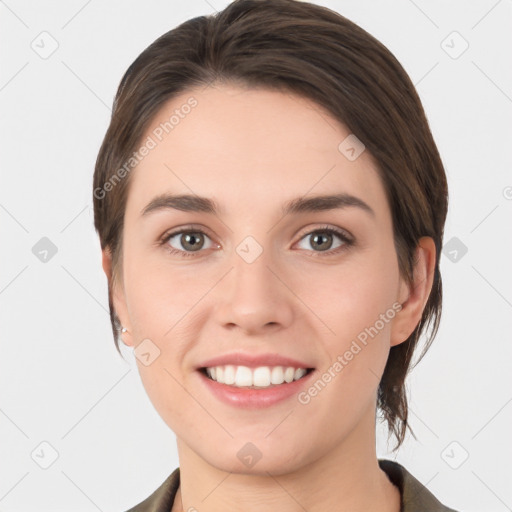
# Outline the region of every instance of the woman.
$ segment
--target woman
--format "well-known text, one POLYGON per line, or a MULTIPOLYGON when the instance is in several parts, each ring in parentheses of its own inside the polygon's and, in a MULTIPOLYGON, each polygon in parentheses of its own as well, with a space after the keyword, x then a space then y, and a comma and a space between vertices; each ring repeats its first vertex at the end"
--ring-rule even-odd
POLYGON ((179 466, 155 492, 132 511, 229 510, 450 511, 398 463, 377 459, 375 445, 375 413, 380 410, 400 446, 406 433, 408 414, 404 383, 420 334, 429 330, 428 346, 438 329, 442 294, 439 262, 447 204, 447 187, 444 169, 416 91, 402 67, 383 45, 350 21, 325 8, 291 0, 237 0, 215 16, 194 18, 165 34, 146 49, 128 69, 117 91, 111 122, 98 156, 94 179, 95 224, 101 242, 114 338, 133 348, 142 380, 153 405, 177 437, 179 466))

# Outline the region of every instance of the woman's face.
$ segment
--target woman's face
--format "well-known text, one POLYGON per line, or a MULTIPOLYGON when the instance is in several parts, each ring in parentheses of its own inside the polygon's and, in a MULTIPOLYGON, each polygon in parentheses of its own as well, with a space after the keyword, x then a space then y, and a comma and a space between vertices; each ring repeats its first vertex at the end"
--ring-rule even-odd
POLYGON ((344 448, 360 451, 373 438, 376 392, 391 345, 403 341, 409 333, 398 327, 400 303, 407 299, 407 290, 399 275, 389 206, 372 157, 349 131, 318 106, 301 97, 282 93, 223 85, 188 91, 167 104, 158 114, 142 140, 148 150, 132 174, 125 215, 121 280, 115 291, 114 306, 128 333, 122 336, 126 344, 134 346, 141 379, 158 413, 176 434, 179 443, 210 464, 225 471, 281 474, 295 470, 344 448), (211 381, 203 367, 213 367, 228 380, 237 372, 241 387, 211 381), (314 369, 294 383, 267 384, 303 374, 286 368, 314 369), (217 212, 207 211, 199 197, 215 203, 217 212), (337 195, 339 200, 310 202, 315 198, 337 195), (174 203, 172 196, 192 195, 174 203), (246 388, 256 380, 260 388, 246 388))

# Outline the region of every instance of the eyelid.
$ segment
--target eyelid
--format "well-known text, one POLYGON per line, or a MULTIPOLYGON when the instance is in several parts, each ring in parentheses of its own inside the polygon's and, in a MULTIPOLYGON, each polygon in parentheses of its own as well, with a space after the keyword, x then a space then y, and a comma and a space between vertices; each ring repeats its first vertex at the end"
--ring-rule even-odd
POLYGON ((299 241, 303 239, 306 236, 311 234, 315 232, 329 231, 335 233, 343 239, 347 241, 354 242, 355 238, 350 232, 343 228, 337 226, 325 224, 318 227, 312 227, 304 228, 304 230, 299 231, 299 241))
POLYGON ((166 231, 158 240, 157 245, 164 246, 167 251, 172 254, 178 254, 185 257, 198 255, 205 252, 209 249, 217 249, 221 247, 215 240, 215 238, 210 235, 208 230, 202 226, 190 225, 187 225, 166 231), (205 249, 201 249, 197 251, 187 251, 175 248, 169 245, 170 238, 186 233, 200 233, 210 239, 212 247, 205 249))
POLYGON ((213 238, 208 229, 200 225, 189 224, 175 228, 165 231, 163 235, 159 238, 159 242, 163 242, 164 243, 170 239, 173 236, 187 232, 198 232, 202 233, 206 235, 210 238, 213 238))
MULTIPOLYGON (((311 235, 316 232, 328 232, 338 236, 343 242, 342 246, 325 251, 308 251, 317 256, 335 254, 346 248, 352 246, 355 242, 355 238, 351 233, 344 229, 336 226, 328 225, 321 225, 323 226, 305 228, 301 230, 299 238, 293 245, 295 245, 300 242, 306 237, 311 235)), ((159 245, 165 245, 167 250, 173 254, 180 254, 184 256, 195 256, 206 251, 202 249, 196 251, 186 251, 167 246, 170 239, 174 236, 189 232, 201 233, 211 239, 213 245, 217 248, 221 247, 209 233, 207 229, 199 225, 190 224, 166 231, 159 239, 159 245)))

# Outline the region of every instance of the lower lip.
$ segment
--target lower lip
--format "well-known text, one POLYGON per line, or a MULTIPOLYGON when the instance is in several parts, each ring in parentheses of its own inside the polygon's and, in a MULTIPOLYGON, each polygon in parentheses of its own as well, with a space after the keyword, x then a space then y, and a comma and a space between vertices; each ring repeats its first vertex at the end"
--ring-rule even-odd
POLYGON ((298 394, 301 390, 309 381, 314 372, 313 370, 299 380, 267 388, 255 389, 257 388, 241 388, 219 383, 207 377, 202 371, 198 371, 202 380, 210 391, 220 400, 230 405, 243 408, 265 408, 287 399, 294 395, 298 394))

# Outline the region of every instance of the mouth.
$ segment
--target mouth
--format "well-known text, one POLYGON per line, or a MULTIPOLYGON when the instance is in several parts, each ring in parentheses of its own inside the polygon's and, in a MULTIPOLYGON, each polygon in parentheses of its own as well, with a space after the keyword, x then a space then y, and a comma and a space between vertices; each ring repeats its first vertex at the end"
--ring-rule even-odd
POLYGON ((242 388, 260 390, 278 387, 303 379, 312 372, 315 368, 305 368, 289 366, 261 366, 253 368, 247 366, 227 365, 219 365, 221 366, 202 367, 197 370, 207 378, 218 383, 237 388, 242 388))

